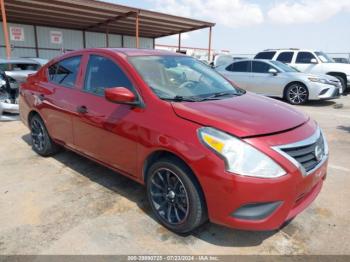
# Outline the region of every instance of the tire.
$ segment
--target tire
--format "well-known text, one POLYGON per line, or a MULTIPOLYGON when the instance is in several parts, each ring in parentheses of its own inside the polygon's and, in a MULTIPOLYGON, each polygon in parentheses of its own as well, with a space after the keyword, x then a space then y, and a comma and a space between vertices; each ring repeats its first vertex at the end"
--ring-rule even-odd
POLYGON ((147 196, 153 212, 160 223, 170 230, 176 233, 181 234, 189 233, 199 226, 207 220, 206 208, 202 194, 198 184, 193 177, 191 170, 184 164, 176 158, 163 158, 154 163, 148 170, 146 183, 147 187, 147 196))
POLYGON ((57 153, 60 149, 60 148, 50 137, 43 121, 38 115, 34 115, 30 120, 30 127, 32 143, 32 149, 38 154, 45 157, 53 155, 57 153))
POLYGON ((338 79, 341 83, 342 89, 342 93, 345 94, 347 90, 346 81, 343 77, 334 75, 333 76, 338 79))
POLYGON ((285 99, 286 99, 288 103, 295 105, 300 105, 306 103, 308 100, 309 93, 307 88, 304 84, 300 83, 293 83, 289 85, 288 85, 285 92, 285 99))

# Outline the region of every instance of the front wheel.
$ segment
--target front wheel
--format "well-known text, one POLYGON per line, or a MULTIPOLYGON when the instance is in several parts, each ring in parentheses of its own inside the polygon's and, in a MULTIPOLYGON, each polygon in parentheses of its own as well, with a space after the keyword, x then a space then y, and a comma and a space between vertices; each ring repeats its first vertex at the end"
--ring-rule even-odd
POLYGON ((308 90, 305 85, 304 85, 300 83, 294 83, 287 87, 285 94, 285 98, 288 102, 289 103, 295 105, 300 105, 306 103, 308 99, 308 90))
POLYGON ((176 159, 170 159, 162 159, 152 165, 148 171, 147 180, 147 195, 154 214, 161 223, 167 228, 177 233, 182 234, 191 232, 206 220, 206 210, 204 202, 198 183, 195 182, 188 167, 176 159))

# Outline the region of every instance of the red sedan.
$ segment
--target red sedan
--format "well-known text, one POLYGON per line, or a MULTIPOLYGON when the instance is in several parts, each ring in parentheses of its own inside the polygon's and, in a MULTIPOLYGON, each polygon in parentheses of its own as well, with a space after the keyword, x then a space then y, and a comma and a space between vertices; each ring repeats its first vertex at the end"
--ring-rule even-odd
POLYGON ((193 58, 178 54, 152 50, 128 49, 86 49, 68 53, 51 61, 22 85, 20 92, 20 111, 22 121, 30 128, 33 150, 43 156, 53 155, 61 146, 94 160, 146 186, 148 198, 154 214, 163 225, 178 233, 190 232, 207 220, 230 227, 251 230, 270 230, 279 228, 307 207, 316 197, 320 191, 327 172, 328 149, 323 133, 314 121, 302 113, 279 101, 248 93, 238 88, 207 66, 193 58))

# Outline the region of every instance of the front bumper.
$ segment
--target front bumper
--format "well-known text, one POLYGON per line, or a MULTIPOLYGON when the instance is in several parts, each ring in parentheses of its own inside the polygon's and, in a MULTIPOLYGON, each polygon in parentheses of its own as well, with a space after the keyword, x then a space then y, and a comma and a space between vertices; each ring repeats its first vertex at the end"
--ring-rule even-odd
POLYGON ((340 86, 336 86, 327 84, 313 82, 311 83, 310 83, 308 88, 309 92, 309 99, 312 100, 325 100, 339 98, 342 92, 342 90, 340 86))
MULTIPOLYGON (((211 171, 217 172, 225 166, 206 168, 201 171, 205 181, 201 181, 202 186, 208 185, 203 187, 208 209, 209 218, 212 222, 234 228, 248 230, 272 230, 280 228, 285 222, 293 218, 311 204, 321 190, 323 182, 326 177, 328 160, 324 159, 323 164, 311 173, 306 176, 302 174, 301 170, 286 158, 272 149, 262 150, 277 162, 287 171, 287 175, 273 179, 267 179, 241 176, 228 173, 208 173, 211 171)), ((272 146, 286 144, 304 139, 312 135, 315 131, 315 124, 311 121, 298 128, 288 132, 271 136, 247 139, 246 141, 261 149, 261 145, 270 145, 272 146)))

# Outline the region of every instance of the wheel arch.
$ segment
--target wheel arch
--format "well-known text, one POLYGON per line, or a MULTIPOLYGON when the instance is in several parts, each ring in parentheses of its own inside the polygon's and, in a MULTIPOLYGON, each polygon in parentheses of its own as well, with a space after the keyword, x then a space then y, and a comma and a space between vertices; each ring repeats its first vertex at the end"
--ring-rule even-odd
POLYGON ((346 74, 341 72, 337 72, 331 71, 332 72, 327 72, 326 74, 331 76, 335 76, 342 77, 345 82, 345 85, 347 85, 347 76, 346 74))
POLYGON ((284 88, 283 93, 283 98, 286 98, 287 90, 291 85, 296 84, 300 84, 304 86, 307 90, 309 96, 309 89, 308 87, 304 82, 300 81, 291 81, 293 82, 289 82, 284 88))
POLYGON ((30 124, 30 122, 32 118, 36 115, 38 115, 42 120, 42 118, 38 112, 34 110, 31 110, 28 114, 27 119, 29 126, 30 124))
POLYGON ((146 186, 147 182, 147 176, 149 168, 158 160, 163 158, 172 159, 180 162, 186 166, 190 172, 189 177, 194 183, 198 188, 203 199, 206 210, 207 208, 207 203, 203 189, 199 180, 195 173, 192 169, 186 162, 183 158, 173 152, 164 149, 160 149, 151 153, 145 160, 143 166, 142 173, 143 177, 143 181, 146 186))

